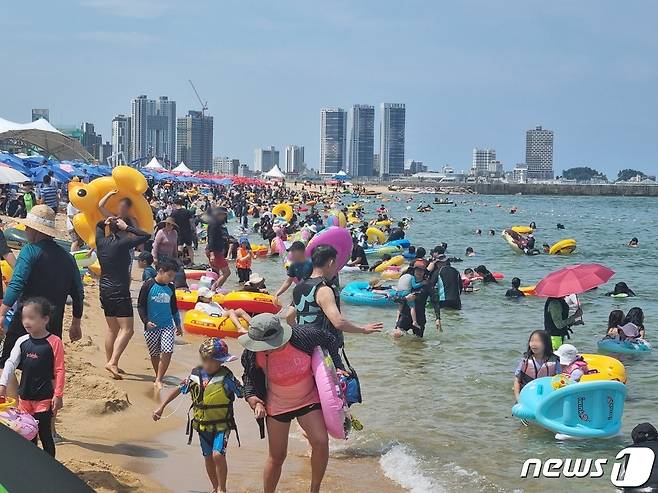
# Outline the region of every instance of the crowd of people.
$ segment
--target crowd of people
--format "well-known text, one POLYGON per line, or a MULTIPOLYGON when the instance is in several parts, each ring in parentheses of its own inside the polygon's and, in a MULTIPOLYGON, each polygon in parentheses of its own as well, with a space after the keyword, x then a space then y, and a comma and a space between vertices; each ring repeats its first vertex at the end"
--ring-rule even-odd
MULTIPOLYGON (((152 208, 155 233, 149 234, 133 215, 131 200, 123 198, 114 211, 106 207, 115 190, 102 197, 97 207, 103 218, 96 225, 94 249, 100 265, 99 300, 107 325, 105 343, 106 371, 119 381, 126 372, 119 363, 135 332, 131 285, 134 259, 142 270, 142 285, 136 303, 154 373, 154 388, 162 390, 172 357, 175 337, 183 334, 175 289, 186 286, 185 269, 202 267, 214 271, 216 277, 207 291, 198 290, 200 308, 229 316, 239 328, 241 319, 248 323, 241 336, 243 375, 239 379, 224 365, 236 359, 222 339, 213 337, 200 344, 200 362, 152 414, 155 421, 162 418, 166 406, 181 394, 190 394, 193 407, 192 428, 198 433, 206 470, 214 492, 225 492, 228 473, 226 458, 229 435, 238 433, 233 408, 236 399, 245 398, 268 441, 268 455, 263 474, 263 491, 275 492, 286 456, 291 422, 297 419, 311 447, 311 492, 319 492, 329 456, 328 436, 311 368, 311 355, 317 345, 328 352, 339 374, 356 378, 345 356, 344 333, 371 334, 383 331, 383 323, 356 324, 341 311, 338 251, 332 245, 318 245, 308 257, 306 243, 327 226, 326 209, 351 220, 346 225, 352 234, 352 247, 347 265, 368 273, 392 258, 386 254, 371 264, 366 252, 370 245, 369 228, 380 223, 387 243, 403 240, 414 219, 405 217, 394 223, 383 203, 377 210, 377 218, 366 220, 361 208, 342 206, 340 189, 252 185, 209 188, 202 193, 169 183, 153 183, 146 196, 152 208), (251 271, 255 254, 247 236, 256 233, 262 238, 269 253, 287 258, 286 278, 272 294, 275 304, 293 286, 292 303, 276 316, 269 314, 250 315, 243 310, 227 310, 212 302, 213 293, 230 284, 234 262, 239 289, 266 293, 265 279, 251 271), (274 205, 293 202, 300 205, 284 220, 271 212, 274 205), (229 233, 228 222, 232 215, 237 226, 229 233), (284 251, 273 248, 278 238, 285 247, 284 251), (198 249, 204 245, 206 260, 201 260, 198 249), (303 232, 305 240, 293 239, 303 232)), ((0 330, 5 334, 1 359, 0 396, 19 396, 21 409, 39 419, 39 438, 45 451, 55 456, 54 416, 62 406, 64 379, 62 334, 67 299, 73 311, 69 335, 72 342, 81 338, 84 291, 75 259, 53 240, 59 235, 55 225, 60 200, 66 201, 65 189, 57 190, 47 175, 36 195, 26 186, 22 195, 7 202, 8 210, 24 224, 28 242, 16 259, 0 233, 0 255, 15 268, 0 305, 0 330), (19 366, 23 371, 19 387, 14 372, 19 366)), ((496 276, 484 264, 461 272, 454 266, 462 259, 448 256, 448 244, 442 243, 428 249, 412 244, 394 287, 374 278, 367 289, 385 291, 398 306, 393 336, 398 338, 408 333, 423 338, 427 322, 426 307, 433 309, 435 331, 442 332, 441 310, 462 310, 462 296, 476 289, 475 282, 498 283, 496 276)), ((532 379, 566 373, 576 380, 588 371, 574 346, 564 343, 574 326, 582 322, 582 308, 573 308, 565 298, 547 298, 544 310, 544 329, 533 331, 514 377, 515 396, 532 379)), ((617 310, 611 313, 606 336, 620 339, 645 337, 643 313, 638 306, 625 315, 617 310)), ((77 210, 68 202, 65 211, 72 252, 85 246, 72 223, 77 210)), ((506 297, 523 298, 520 279, 513 278, 506 297)), ((624 283, 619 283, 612 294, 635 295, 624 283)), ((468 248, 465 256, 476 256, 475 250, 468 248)))

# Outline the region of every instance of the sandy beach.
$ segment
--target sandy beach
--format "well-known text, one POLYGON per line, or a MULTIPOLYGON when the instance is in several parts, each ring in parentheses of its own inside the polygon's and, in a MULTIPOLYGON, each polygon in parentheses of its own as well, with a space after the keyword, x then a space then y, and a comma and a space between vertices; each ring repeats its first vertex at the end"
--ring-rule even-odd
MULTIPOLYGON (((85 285, 85 310, 82 321, 83 340, 71 343, 65 330, 66 383, 63 408, 57 419, 57 429, 63 440, 57 447, 57 459, 77 474, 95 490, 102 493, 209 491, 197 438, 188 447, 185 432, 186 413, 189 407, 189 398, 183 396, 169 406, 165 415, 170 417, 155 423, 150 416, 161 396, 154 391, 152 370, 140 323, 135 322, 135 334, 121 360, 121 366, 126 372, 122 381, 114 381, 105 370, 103 343, 106 326, 98 298, 98 284, 94 281, 85 285)), ((266 440, 259 440, 257 425, 247 404, 239 400, 236 404, 236 415, 242 447, 231 437, 228 454, 229 474, 229 491, 256 492, 261 490, 261 474, 267 451, 266 440)), ((401 489, 384 477, 375 457, 350 456, 341 451, 341 444, 332 442, 332 456, 323 485, 325 490, 334 492, 365 491, 395 492, 401 489)), ((306 492, 310 473, 308 451, 298 430, 291 433, 289 452, 279 489, 286 492, 306 492)), ((200 336, 186 335, 178 339, 163 396, 197 364, 200 336)), ((141 270, 133 270, 133 294, 139 289, 141 270)), ((228 365, 237 376, 242 374, 240 361, 228 365)), ((228 340, 231 350, 238 355, 242 352, 236 341, 228 340)), ((61 213, 58 218, 59 230, 64 231, 64 217, 61 213)), ((67 309, 64 322, 65 329, 69 325, 71 314, 67 309)), ((4 218, 5 227, 9 227, 14 219, 4 218)))

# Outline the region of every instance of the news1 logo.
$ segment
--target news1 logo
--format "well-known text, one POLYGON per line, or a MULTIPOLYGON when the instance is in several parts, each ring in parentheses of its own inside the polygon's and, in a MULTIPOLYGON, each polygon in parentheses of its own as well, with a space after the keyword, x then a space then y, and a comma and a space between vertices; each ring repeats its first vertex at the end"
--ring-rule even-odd
MULTIPOLYGON (((608 459, 556 459, 552 458, 544 461, 540 459, 533 458, 525 461, 522 467, 520 477, 525 478, 531 477, 558 478, 562 477, 569 478, 600 478, 605 474, 604 466, 608 463, 608 459)), ((639 488, 646 484, 651 475, 655 459, 655 455, 652 449, 644 447, 629 447, 620 451, 616 456, 611 470, 610 481, 616 488, 639 488)))

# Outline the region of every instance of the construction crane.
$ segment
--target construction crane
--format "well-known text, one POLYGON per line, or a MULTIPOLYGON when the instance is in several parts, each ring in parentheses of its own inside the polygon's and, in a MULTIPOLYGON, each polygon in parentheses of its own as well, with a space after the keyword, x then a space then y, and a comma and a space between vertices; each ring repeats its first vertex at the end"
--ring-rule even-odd
POLYGON ((208 108, 207 101, 204 103, 192 81, 193 80, 189 80, 189 82, 193 89, 201 105, 202 116, 205 116, 205 112, 208 108))

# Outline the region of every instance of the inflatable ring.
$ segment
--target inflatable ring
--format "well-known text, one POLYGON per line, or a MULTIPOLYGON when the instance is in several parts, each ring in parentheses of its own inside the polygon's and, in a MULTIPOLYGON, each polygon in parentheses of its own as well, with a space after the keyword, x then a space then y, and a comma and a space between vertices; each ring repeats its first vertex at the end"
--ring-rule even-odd
POLYGON ((307 257, 311 257, 314 249, 318 246, 323 245, 329 245, 334 247, 337 252, 337 257, 336 261, 338 271, 344 267, 351 256, 352 248, 352 238, 350 232, 344 228, 336 227, 330 227, 321 231, 310 240, 306 248, 306 253, 307 257))
POLYGON ((515 232, 521 234, 532 234, 534 231, 534 229, 528 226, 512 226, 510 229, 515 232))
POLYGON ((652 351, 652 347, 650 343, 643 339, 639 339, 619 341, 619 340, 611 338, 605 338, 597 342, 597 344, 599 351, 615 354, 647 354, 652 351))
POLYGON ((347 222, 350 224, 356 224, 361 223, 361 219, 354 215, 349 215, 347 218, 347 222))
POLYGON ((328 434, 333 437, 339 439, 346 439, 351 426, 351 422, 347 404, 337 373, 332 360, 328 353, 318 346, 314 350, 311 357, 311 365, 321 405, 323 417, 328 434))
POLYGON ((259 245, 255 244, 250 246, 253 253, 257 256, 259 256, 263 257, 268 255, 269 251, 268 247, 265 245, 259 245))
POLYGON ((98 202, 112 190, 118 190, 118 193, 108 198, 105 208, 115 214, 120 201, 126 197, 132 201, 131 212, 138 222, 135 226, 149 233, 153 233, 154 227, 153 212, 148 202, 144 196, 148 186, 145 177, 136 169, 125 166, 117 166, 112 171, 112 175, 95 179, 88 184, 80 182, 69 182, 69 195, 71 202, 80 212, 74 216, 72 220, 75 230, 85 243, 91 247, 95 248, 96 224, 104 218, 98 207, 98 202))
POLYGON ((576 248, 576 239, 565 239, 560 241, 559 241, 550 247, 549 254, 554 255, 566 255, 570 254, 574 252, 576 248))
POLYGON ((383 262, 376 267, 375 267, 374 271, 378 273, 384 272, 388 269, 393 266, 399 266, 405 263, 405 259, 403 255, 398 255, 393 257, 389 260, 383 262))
POLYGON ((333 226, 338 227, 344 228, 346 225, 346 218, 343 212, 334 210, 330 212, 326 222, 326 226, 329 227, 333 226))
POLYGON ((524 296, 533 296, 535 295, 535 291, 536 285, 530 285, 532 286, 528 286, 520 287, 519 290, 520 291, 526 295, 524 296))
POLYGON ((340 299, 349 304, 375 306, 384 307, 395 306, 395 301, 384 292, 371 290, 368 282, 362 281, 354 281, 346 285, 340 293, 340 299))
POLYGON ((403 248, 398 246, 381 246, 379 247, 371 248, 365 250, 366 255, 368 255, 380 258, 387 254, 394 256, 403 254, 403 248))
POLYGON ((373 227, 369 227, 366 231, 367 239, 369 243, 375 243, 384 244, 386 240, 386 236, 380 229, 373 227))
MULTIPOLYGON (((190 310, 185 315, 183 321, 183 326, 186 332, 199 335, 203 335, 209 337, 238 337, 241 333, 235 325, 233 321, 227 316, 222 316, 210 315, 200 310, 190 310)), ((244 329, 248 329, 248 324, 244 319, 240 319, 240 323, 244 329)))
POLYGON ((175 294, 176 298, 177 306, 179 310, 192 310, 195 306, 198 301, 198 294, 196 290, 177 289, 175 294))
POLYGON ((212 300, 218 303, 223 307, 229 309, 237 309, 241 308, 246 312, 250 314, 270 313, 275 314, 281 310, 281 306, 275 303, 273 296, 263 293, 256 293, 244 291, 236 291, 226 294, 218 294, 214 296, 212 300))
POLYGON ((627 380, 625 368, 621 362, 615 358, 609 356, 598 354, 581 354, 588 366, 589 373, 581 377, 580 381, 583 382, 599 380, 614 380, 625 384, 627 380))
POLYGON ((402 274, 402 271, 398 270, 384 270, 381 275, 382 279, 389 280, 396 280, 400 278, 402 274))
POLYGON ((375 222, 375 225, 378 226, 382 227, 383 226, 390 226, 392 223, 393 222, 389 219, 385 219, 387 220, 383 220, 375 222))
POLYGON ((293 209, 289 204, 285 203, 280 203, 273 207, 272 212, 273 216, 282 217, 288 222, 292 221, 293 215, 293 209))
POLYGON ((514 238, 520 233, 517 233, 513 230, 505 230, 501 233, 501 237, 505 240, 515 253, 519 254, 523 254, 525 253, 518 243, 517 244, 518 239, 514 238))

